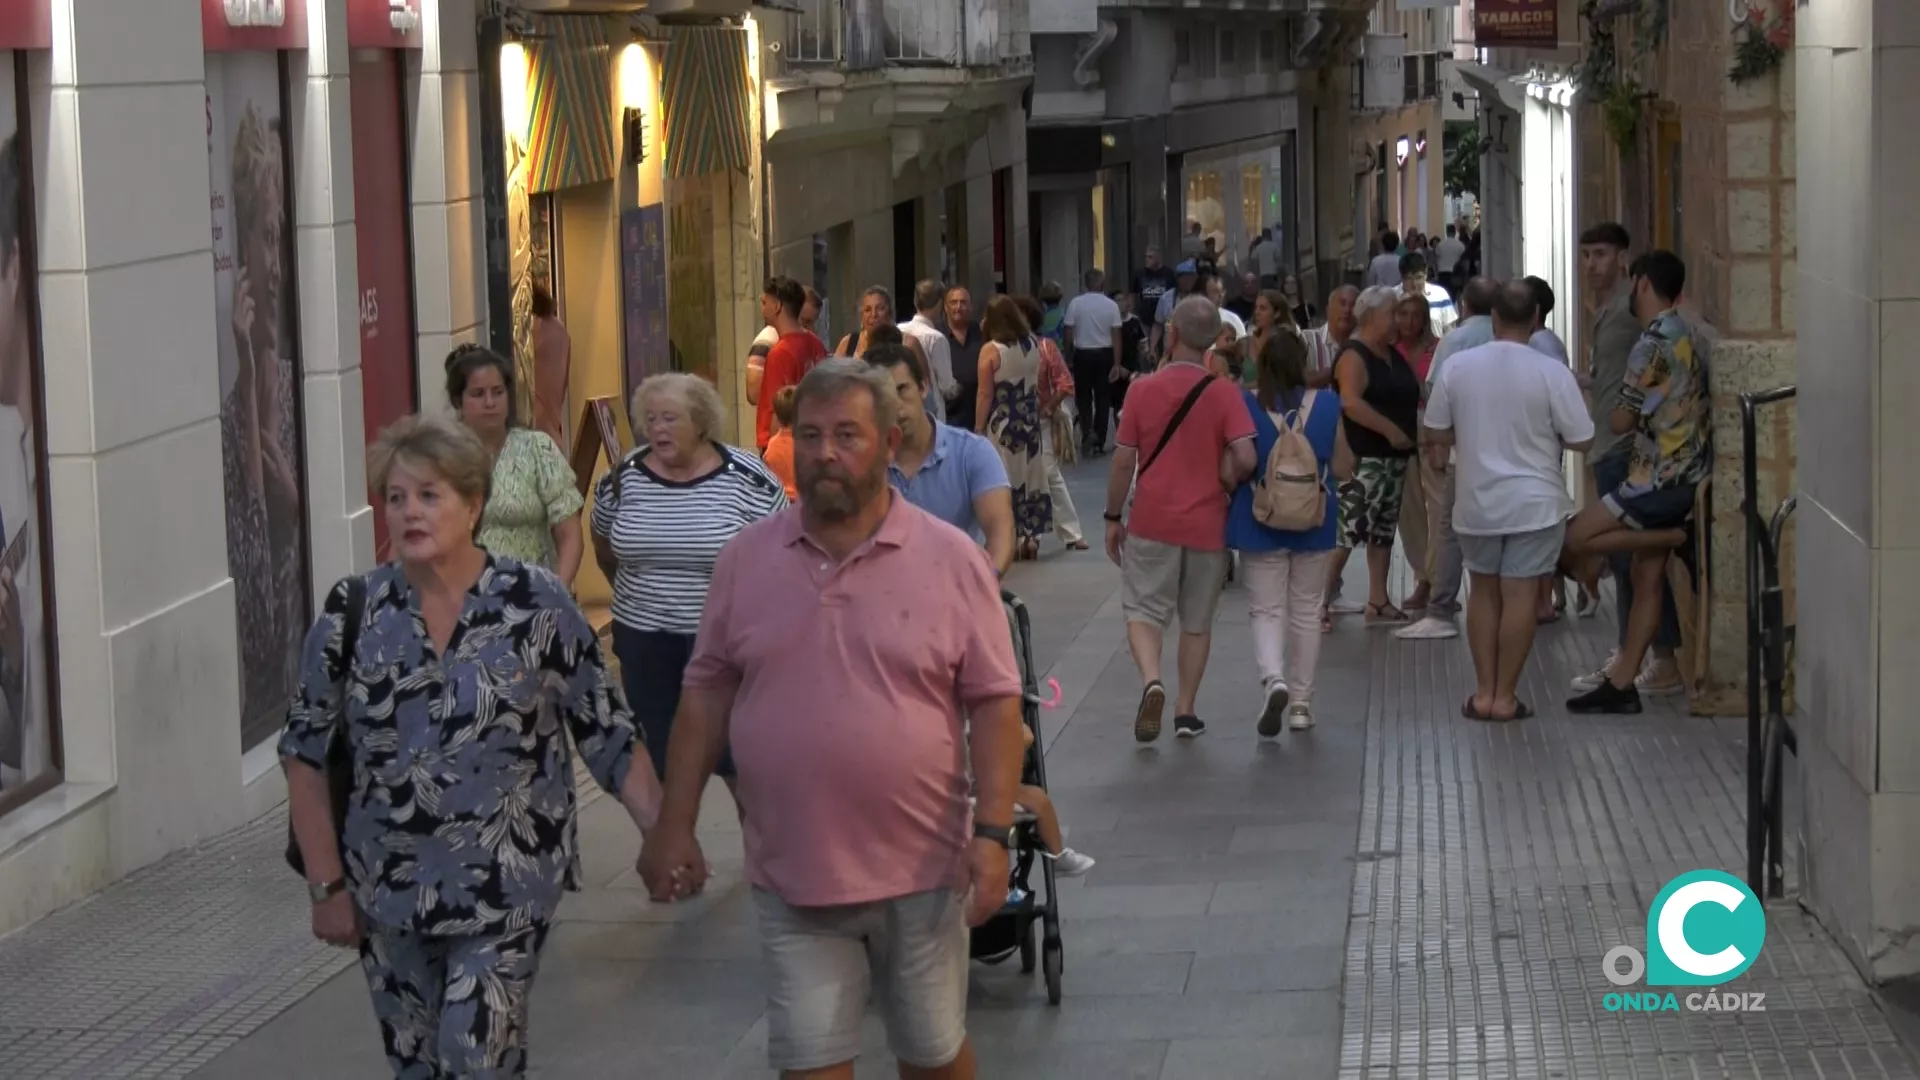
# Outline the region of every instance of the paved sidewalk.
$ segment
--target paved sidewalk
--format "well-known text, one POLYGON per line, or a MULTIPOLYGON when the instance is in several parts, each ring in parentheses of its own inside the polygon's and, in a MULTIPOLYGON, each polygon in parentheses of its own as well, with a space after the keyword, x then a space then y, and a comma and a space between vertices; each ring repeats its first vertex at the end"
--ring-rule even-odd
MULTIPOLYGON (((1541 716, 1518 726, 1475 726, 1457 715, 1471 681, 1464 642, 1403 643, 1346 619, 1324 648, 1315 731, 1262 745, 1251 729, 1257 700, 1242 590, 1229 593, 1200 710, 1212 726, 1205 739, 1137 748, 1128 723, 1138 687, 1121 638, 1116 573, 1098 552, 1052 554, 1009 579, 1034 612, 1036 657, 1066 694, 1045 720, 1051 786, 1074 845, 1100 860, 1090 877, 1064 886, 1066 1001, 1050 1009, 1039 982, 1011 965, 975 968, 970 1019, 986 1077, 1349 1080, 1424 1077, 1912 1077, 1916 1074, 1852 970, 1816 926, 1788 904, 1771 908, 1767 950, 1738 988, 1769 992, 1767 1014, 1606 1014, 1599 956, 1616 943, 1644 944, 1644 908, 1662 881, 1685 869, 1742 865, 1740 725, 1687 718, 1671 703, 1638 718, 1569 720, 1559 709, 1567 679, 1605 655, 1608 620, 1545 628, 1524 691, 1541 716)), ((363 984, 345 955, 309 941, 303 892, 279 864, 284 819, 275 815, 143 873, 0 943, 0 1077, 373 1077, 386 1075, 363 984)), ((650 906, 630 869, 636 838, 617 805, 598 798, 582 814, 590 890, 568 898, 547 950, 533 1012, 535 1076, 766 1077, 758 947, 730 807, 716 785, 701 830, 719 877, 696 903, 650 906)), ((1083 518, 1097 525, 1104 461, 1078 467, 1071 479, 1083 518)), ((881 1031, 870 1022, 861 1077, 891 1076, 881 1031)))

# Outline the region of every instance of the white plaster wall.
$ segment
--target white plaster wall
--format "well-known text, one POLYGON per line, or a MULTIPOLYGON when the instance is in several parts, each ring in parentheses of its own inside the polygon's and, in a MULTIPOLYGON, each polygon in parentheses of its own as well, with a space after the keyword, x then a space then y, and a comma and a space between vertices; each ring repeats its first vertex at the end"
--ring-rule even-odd
POLYGON ((476 0, 422 0, 423 46, 416 69, 409 67, 408 94, 415 305, 420 402, 423 409, 445 407, 444 358, 456 343, 483 340, 487 311, 480 145, 480 84, 476 0))
POLYGON ((1797 837, 1808 902, 1869 976, 1878 980, 1920 972, 1920 856, 1920 727, 1909 704, 1920 683, 1908 657, 1920 620, 1920 493, 1910 481, 1920 442, 1909 417, 1920 402, 1920 380, 1905 344, 1920 328, 1920 276, 1906 254, 1920 239, 1920 220, 1911 215, 1911 178, 1920 162, 1899 105, 1920 93, 1920 6, 1905 0, 1836 0, 1802 9, 1797 41, 1797 219, 1800 248, 1794 285, 1801 339, 1822 345, 1799 365, 1797 563, 1800 629, 1796 672, 1802 709, 1799 769, 1806 797, 1797 837))
MULTIPOLYGON (((53 0, 53 51, 27 55, 39 243, 48 462, 66 784, 0 819, 0 934, 26 923, 164 855, 247 821, 285 796, 269 743, 241 757, 234 593, 227 571, 204 103, 204 57, 198 0, 53 0)), ((372 561, 371 513, 366 505, 344 0, 308 0, 309 49, 290 58, 290 116, 312 576, 316 589, 372 561)), ((483 322, 473 0, 424 0, 425 51, 408 64, 422 400, 437 401, 442 356, 483 322)))
POLYGON ((29 57, 35 153, 50 492, 67 785, 0 821, 0 933, 184 845, 240 822, 242 811, 234 598, 226 567, 199 5, 192 0, 54 0, 52 55, 29 57))

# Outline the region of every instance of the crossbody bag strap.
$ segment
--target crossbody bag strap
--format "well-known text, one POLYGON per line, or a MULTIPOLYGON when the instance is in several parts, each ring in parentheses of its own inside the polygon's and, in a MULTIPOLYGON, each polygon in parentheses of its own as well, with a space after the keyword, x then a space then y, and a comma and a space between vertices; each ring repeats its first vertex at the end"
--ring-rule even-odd
POLYGON ((1216 377, 1209 373, 1194 385, 1168 422, 1152 454, 1139 467, 1136 473, 1136 483, 1159 457, 1175 432, 1194 407, 1201 396, 1216 377))

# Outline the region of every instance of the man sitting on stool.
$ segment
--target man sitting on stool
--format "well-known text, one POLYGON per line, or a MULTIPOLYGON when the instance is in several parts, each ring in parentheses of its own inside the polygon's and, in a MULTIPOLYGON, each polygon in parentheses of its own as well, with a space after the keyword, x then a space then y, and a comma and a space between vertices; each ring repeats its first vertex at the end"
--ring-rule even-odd
POLYGON ((1600 557, 1616 553, 1630 553, 1633 600, 1621 645, 1603 682, 1566 702, 1570 713, 1640 713, 1642 705, 1634 680, 1658 629, 1668 556, 1686 542, 1697 488, 1712 468, 1708 346, 1674 308, 1687 277, 1683 261, 1671 252, 1657 250, 1638 257, 1629 268, 1633 312, 1645 329, 1630 358, 1619 404, 1609 416, 1611 430, 1635 439, 1626 481, 1580 513, 1569 526, 1563 566, 1591 592, 1597 585, 1600 557))

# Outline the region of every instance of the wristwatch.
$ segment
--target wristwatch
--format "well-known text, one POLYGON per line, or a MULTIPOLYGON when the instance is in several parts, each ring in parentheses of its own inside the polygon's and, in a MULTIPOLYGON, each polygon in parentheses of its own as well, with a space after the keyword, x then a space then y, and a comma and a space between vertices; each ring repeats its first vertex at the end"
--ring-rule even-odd
POLYGON ((1011 851, 1015 842, 1015 829, 1011 826, 999 826, 977 821, 973 825, 973 838, 992 841, 1011 851))
POLYGON ((345 890, 347 884, 343 876, 330 881, 319 883, 308 883, 308 891, 311 902, 316 905, 323 903, 335 895, 345 890))
POLYGON ((1104 512, 1103 517, 1108 523, 1120 524, 1124 522, 1124 515, 1118 513, 1108 512, 1104 512))

